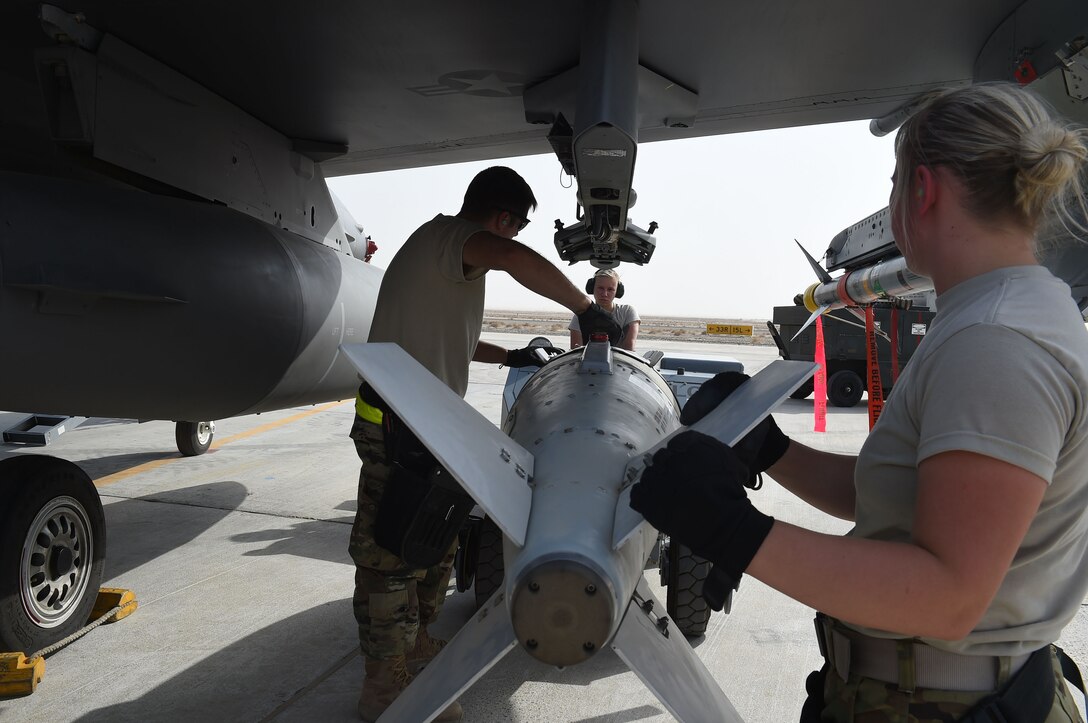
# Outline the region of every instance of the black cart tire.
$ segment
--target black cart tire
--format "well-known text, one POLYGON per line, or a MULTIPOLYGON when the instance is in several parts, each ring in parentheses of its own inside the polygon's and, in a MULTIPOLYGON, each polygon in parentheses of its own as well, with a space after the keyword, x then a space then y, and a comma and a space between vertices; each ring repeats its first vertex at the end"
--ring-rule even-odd
POLYGON ((666 570, 667 582, 666 609, 669 615, 683 634, 688 637, 698 637, 705 633, 712 611, 702 595, 704 583, 712 567, 711 563, 696 555, 687 547, 670 541, 667 551, 668 562, 666 570))
POLYGON ((503 536, 501 530, 490 518, 485 518, 479 529, 479 544, 477 556, 474 586, 474 592, 477 610, 483 606, 502 585, 504 577, 503 536))
POLYGON ((814 390, 814 381, 810 379, 799 388, 790 394, 790 398, 798 400, 803 400, 810 396, 814 390))
POLYGON ((478 563, 480 532, 485 519, 471 515, 458 533, 459 542, 454 559, 454 574, 457 592, 466 592, 473 584, 478 563))
POLYGON ((99 592, 106 551, 105 519, 99 495, 88 475, 74 463, 43 455, 26 455, 0 460, 0 484, 6 503, 0 510, 0 651, 21 651, 28 656, 66 637, 86 624, 99 592))
POLYGON ((864 385, 860 376, 850 369, 843 369, 832 374, 828 381, 827 392, 828 402, 837 407, 853 407, 860 401, 864 390, 864 385))
POLYGON ((177 446, 180 453, 185 456, 198 456, 204 454, 211 446, 214 437, 215 421, 201 421, 199 422, 177 422, 175 434, 177 446))

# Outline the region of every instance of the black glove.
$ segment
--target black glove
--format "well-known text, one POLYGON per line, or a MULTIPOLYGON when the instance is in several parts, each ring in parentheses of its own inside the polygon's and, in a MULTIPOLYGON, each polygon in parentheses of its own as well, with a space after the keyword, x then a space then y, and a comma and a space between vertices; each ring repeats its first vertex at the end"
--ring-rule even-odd
POLYGON ((748 470, 732 449, 707 435, 687 430, 673 438, 666 447, 656 453, 651 464, 631 490, 630 505, 657 529, 712 563, 731 578, 735 587, 773 525, 773 518, 758 511, 747 498, 743 483, 748 477, 748 470))
MULTIPOLYGON (((790 440, 779 428, 772 416, 768 415, 740 441, 734 445, 733 449, 748 468, 751 475, 747 486, 757 489, 756 477, 777 462, 787 451, 790 440)), ((690 426, 714 409, 732 393, 751 377, 746 374, 732 371, 720 373, 705 383, 690 397, 681 413, 680 420, 683 425, 690 426)))
POLYGON ((593 333, 607 333, 610 343, 614 346, 619 344, 623 336, 623 330, 615 320, 613 316, 596 303, 591 303, 585 311, 577 315, 579 328, 583 343, 588 344, 593 333))
POLYGON ((540 349, 551 356, 563 353, 563 350, 550 346, 529 346, 524 348, 518 349, 508 350, 505 365, 514 368, 519 368, 529 366, 541 367, 544 363, 536 355, 535 350, 540 349))

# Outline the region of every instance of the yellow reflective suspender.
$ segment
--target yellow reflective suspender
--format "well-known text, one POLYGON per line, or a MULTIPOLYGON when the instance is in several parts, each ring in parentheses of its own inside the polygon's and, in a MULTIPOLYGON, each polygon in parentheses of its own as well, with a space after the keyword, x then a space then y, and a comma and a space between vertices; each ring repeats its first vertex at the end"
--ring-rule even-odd
POLYGON ((366 403, 361 397, 361 393, 357 393, 355 409, 358 416, 368 422, 378 425, 382 425, 383 415, 381 410, 366 403))

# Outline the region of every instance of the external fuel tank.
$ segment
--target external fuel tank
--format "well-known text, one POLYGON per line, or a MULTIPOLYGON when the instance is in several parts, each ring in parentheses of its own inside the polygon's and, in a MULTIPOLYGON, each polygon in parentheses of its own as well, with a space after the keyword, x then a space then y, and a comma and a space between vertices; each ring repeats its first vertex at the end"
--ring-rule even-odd
POLYGON ((0 408, 70 415, 177 420, 208 420, 354 396, 357 373, 339 351, 339 344, 366 341, 382 271, 330 245, 315 242, 215 203, 102 185, 26 174, 0 173, 0 326, 5 334, 0 363, 0 408))

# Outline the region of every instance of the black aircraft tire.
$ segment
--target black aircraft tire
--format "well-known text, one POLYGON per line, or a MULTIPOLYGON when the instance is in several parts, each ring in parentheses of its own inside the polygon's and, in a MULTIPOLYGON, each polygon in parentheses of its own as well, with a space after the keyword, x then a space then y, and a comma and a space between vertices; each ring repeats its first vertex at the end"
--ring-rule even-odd
POLYGON ((828 380, 827 391, 828 402, 837 407, 853 407, 860 401, 864 390, 864 384, 859 375, 850 369, 843 369, 835 372, 828 380))
POLYGON ((74 463, 43 455, 24 455, 0 461, 0 489, 4 490, 5 504, 0 509, 0 651, 17 651, 29 655, 66 637, 86 624, 99 592, 106 551, 105 519, 98 493, 88 475, 74 463))
POLYGON ((474 586, 475 601, 477 609, 483 606, 498 588, 502 586, 504 575, 503 536, 501 531, 490 518, 485 518, 479 530, 479 539, 474 586))
POLYGON ((814 381, 810 379, 799 388, 790 394, 790 398, 798 400, 803 400, 812 394, 814 390, 814 381))
POLYGON ((712 611, 702 595, 704 582, 709 574, 713 564, 697 556, 687 547, 671 541, 668 548, 668 580, 666 602, 667 611, 682 633, 688 637, 698 637, 705 633, 712 611))
POLYGON ((183 456, 198 456, 203 454, 210 448, 214 435, 214 422, 206 421, 199 422, 177 422, 175 436, 178 449, 183 456))

